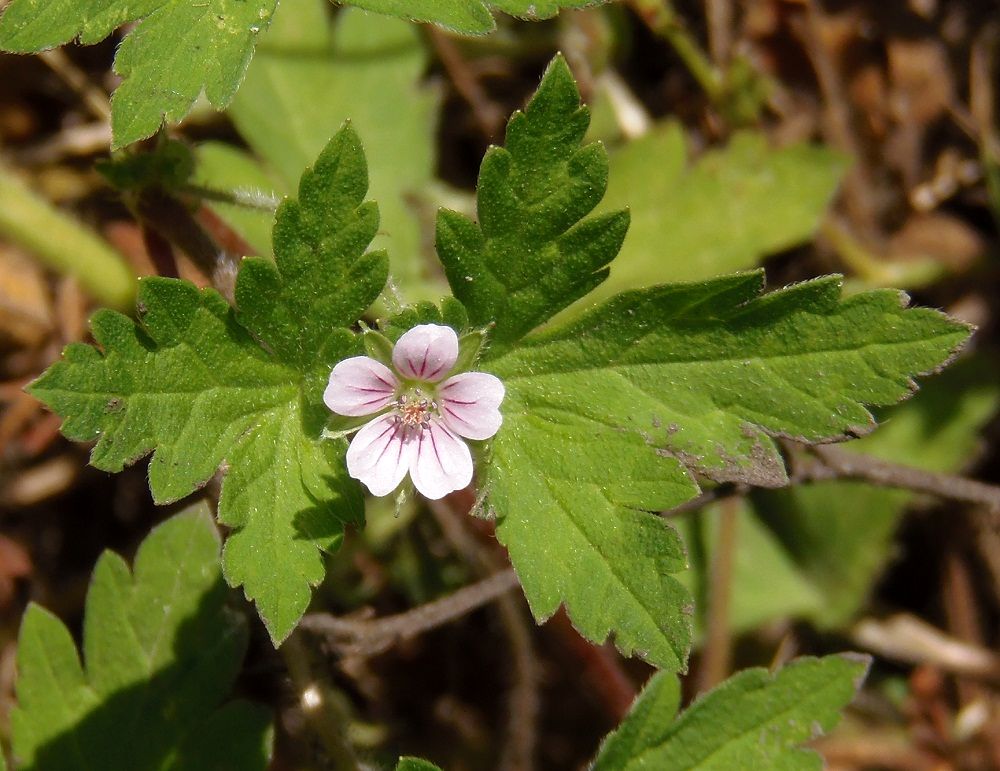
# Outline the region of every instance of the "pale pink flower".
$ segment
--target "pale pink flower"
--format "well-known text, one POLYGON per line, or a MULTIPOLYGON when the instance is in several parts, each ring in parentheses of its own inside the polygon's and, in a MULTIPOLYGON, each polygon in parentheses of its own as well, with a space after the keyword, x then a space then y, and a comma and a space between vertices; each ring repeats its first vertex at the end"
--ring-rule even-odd
POLYGON ((385 496, 398 487, 408 472, 417 490, 429 499, 438 499, 451 492, 465 488, 472 481, 473 465, 470 450, 463 439, 484 440, 494 436, 503 421, 498 408, 506 391, 497 377, 483 372, 465 372, 447 377, 457 361, 460 346, 455 331, 445 325, 425 324, 414 327, 401 336, 392 350, 392 369, 371 357, 359 356, 343 360, 333 368, 323 400, 333 412, 346 416, 378 415, 355 434, 345 457, 349 474, 366 485, 373 495, 385 496))

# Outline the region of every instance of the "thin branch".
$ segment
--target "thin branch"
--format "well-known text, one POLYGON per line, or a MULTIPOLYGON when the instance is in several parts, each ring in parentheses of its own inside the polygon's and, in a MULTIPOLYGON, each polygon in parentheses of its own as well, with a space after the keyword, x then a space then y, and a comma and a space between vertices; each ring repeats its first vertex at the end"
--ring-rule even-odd
POLYGON ((863 480, 879 486, 897 488, 931 494, 948 499, 983 505, 996 512, 1000 512, 1000 488, 961 476, 927 471, 862 454, 850 452, 832 445, 813 445, 806 449, 822 462, 818 464, 805 464, 796 470, 796 481, 847 478, 863 480))
POLYGON ((877 210, 871 173, 865 160, 861 141, 855 130, 850 100, 833 56, 823 36, 823 28, 826 22, 823 10, 815 0, 805 0, 805 22, 796 25, 797 31, 805 46, 805 50, 813 65, 824 101, 824 132, 828 140, 836 147, 849 155, 855 161, 845 177, 844 185, 845 191, 844 204, 851 217, 852 224, 867 234, 875 233, 875 214, 877 210))
POLYGON ((528 771, 535 767, 534 757, 538 739, 538 717, 541 707, 538 686, 541 679, 540 668, 535 655, 531 629, 525 618, 524 610, 510 596, 500 596, 498 609, 507 637, 513 661, 513 683, 508 694, 507 740, 504 745, 498 766, 501 770, 528 771))
POLYGON ((986 679, 993 682, 1000 681, 1000 656, 985 648, 959 640, 918 618, 909 614, 901 613, 884 620, 864 619, 854 626, 850 636, 856 645, 890 659, 920 665, 925 664, 958 674, 986 679))
POLYGON ((733 8, 732 0, 705 0, 709 36, 709 48, 713 61, 720 70, 725 70, 729 65, 732 48, 733 8))
MULTIPOLYGON (((805 452, 812 456, 810 460, 805 460, 802 452, 791 452, 793 469, 789 479, 790 484, 845 479, 861 480, 875 485, 934 495, 946 499, 981 505, 994 512, 1000 513, 1000 487, 957 475, 929 471, 888 461, 865 454, 852 452, 831 444, 805 445, 789 442, 789 447, 805 452)), ((660 514, 664 518, 674 518, 734 495, 744 495, 751 490, 748 486, 731 483, 724 483, 704 491, 696 497, 660 514)))
POLYGON ((68 57, 63 49, 57 48, 41 52, 37 55, 73 90, 80 96, 91 113, 103 123, 110 125, 112 112, 109 97, 103 90, 94 85, 88 76, 68 57))
POLYGON ((697 41, 685 27, 670 2, 663 0, 628 0, 628 3, 650 30, 667 41, 712 102, 719 103, 725 96, 723 76, 701 49, 697 41))
POLYGON ((399 614, 371 620, 359 620, 337 617, 327 613, 307 614, 299 625, 307 631, 329 635, 347 655, 371 656, 382 652, 399 642, 412 638, 453 621, 493 601, 519 584, 512 568, 494 574, 478 582, 465 587, 449 595, 399 614))
POLYGON ((505 115, 502 109, 491 100, 469 68, 453 38, 432 26, 427 24, 426 32, 431 44, 460 97, 468 104, 481 132, 489 139, 495 138, 503 123, 505 115))

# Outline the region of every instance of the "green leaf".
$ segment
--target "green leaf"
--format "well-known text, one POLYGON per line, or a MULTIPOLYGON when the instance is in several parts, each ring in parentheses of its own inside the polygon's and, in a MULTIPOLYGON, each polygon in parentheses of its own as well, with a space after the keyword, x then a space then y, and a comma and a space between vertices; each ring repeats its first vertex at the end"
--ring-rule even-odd
POLYGON ((851 702, 869 666, 869 658, 847 654, 817 658, 800 658, 773 674, 762 668, 744 670, 697 700, 675 720, 669 722, 677 703, 675 677, 663 672, 652 678, 617 731, 605 740, 592 771, 673 771, 753 769, 822 769, 822 759, 816 752, 798 747, 838 723, 840 710, 851 702))
MULTIPOLYGON (((800 574, 800 584, 817 586, 823 599, 807 616, 823 626, 837 626, 849 621, 866 600, 875 579, 892 553, 893 536, 905 508, 916 499, 910 492, 876 487, 859 482, 833 481, 753 494, 752 505, 780 543, 786 559, 792 559, 800 574)), ((924 385, 914 399, 880 415, 881 428, 872 435, 846 445, 845 449, 936 472, 959 473, 981 446, 980 432, 1000 407, 1000 374, 992 362, 971 357, 958 363, 924 385)))
POLYGON ((244 83, 228 112, 240 133, 278 179, 281 193, 294 189, 303 170, 315 158, 333 132, 348 118, 363 139, 369 160, 370 195, 380 203, 381 225, 374 245, 389 250, 393 275, 407 293, 419 300, 441 295, 437 266, 432 263, 414 201, 424 195, 435 171, 434 139, 440 98, 438 90, 421 85, 428 60, 417 29, 410 24, 349 9, 338 15, 334 28, 330 25, 327 0, 282 0, 282 11, 260 44, 244 83))
POLYGON ((441 211, 437 225, 437 248, 454 295, 464 303, 475 327, 496 323, 491 335, 494 348, 508 346, 600 284, 608 274, 607 264, 615 257, 628 227, 628 213, 623 211, 583 220, 602 198, 607 184, 608 164, 604 147, 596 143, 580 147, 589 123, 589 111, 579 103, 578 89, 562 56, 551 62, 534 97, 523 112, 515 113, 508 124, 505 148, 491 147, 482 162, 478 185, 478 224, 457 212, 441 211))
POLYGON ((269 22, 278 0, 204 0, 200 2, 180 0, 13 0, 0 19, 0 49, 21 53, 42 51, 78 38, 84 45, 98 42, 126 23, 139 22, 119 46, 114 69, 124 80, 112 99, 113 148, 117 148, 156 133, 163 120, 176 121, 184 117, 202 90, 217 109, 226 107, 238 88, 251 57, 257 35, 269 22))
POLYGON ((83 638, 84 669, 69 630, 52 614, 36 605, 29 606, 22 623, 18 646, 17 706, 11 716, 14 751, 24 769, 71 771, 264 771, 271 753, 270 711, 243 701, 224 702, 239 671, 248 640, 244 620, 223 608, 228 594, 219 569, 220 540, 207 506, 199 503, 154 529, 138 550, 133 574, 121 557, 106 551, 97 563, 86 599, 83 638))
POLYGON ((380 13, 420 22, 430 22, 454 31, 469 34, 484 34, 492 31, 497 27, 489 9, 495 9, 520 18, 531 19, 545 19, 555 15, 563 8, 579 8, 599 4, 608 0, 339 0, 344 3, 380 13))
POLYGON ((206 483, 219 468, 225 470, 218 519, 233 529, 224 549, 224 571, 231 585, 242 585, 248 598, 254 600, 276 644, 287 636, 309 603, 310 589, 325 575, 321 553, 339 545, 345 524, 361 518, 361 489, 345 475, 344 444, 319 438, 328 414, 320 396, 334 363, 361 350, 348 328, 380 293, 387 274, 385 254, 364 252, 379 224, 376 206, 363 202, 366 189, 365 161, 355 132, 345 126, 301 180, 298 201, 286 200, 278 211, 273 234, 276 262, 251 257, 243 261, 236 283, 236 311, 217 294, 177 280, 154 278, 141 281, 138 304, 139 324, 111 311, 98 311, 91 323, 100 350, 76 343, 29 390, 64 418, 63 432, 73 440, 98 440, 90 460, 96 467, 114 472, 152 452, 148 475, 153 498, 160 503, 177 500, 206 483))
POLYGON ((616 730, 607 736, 602 743, 593 771, 625 768, 633 758, 669 739, 672 725, 681 704, 682 694, 679 679, 672 673, 660 671, 651 677, 616 730))
POLYGON ((894 290, 878 290, 840 299, 841 278, 833 276, 807 281, 760 297, 764 275, 759 271, 694 284, 665 286, 621 294, 578 320, 528 339, 518 349, 491 358, 490 369, 505 381, 509 393, 504 415, 530 414, 560 424, 567 413, 595 424, 641 436, 650 446, 717 481, 734 481, 775 488, 788 481, 773 435, 787 436, 814 443, 871 432, 876 423, 865 405, 889 405, 909 396, 914 388, 911 376, 928 373, 944 364, 969 336, 969 328, 934 310, 905 307, 906 295, 894 290))
POLYGON ((597 642, 612 630, 622 652, 639 651, 659 667, 682 668, 689 641, 686 592, 668 575, 684 568, 683 551, 673 531, 643 511, 668 508, 694 496, 698 490, 689 473, 773 488, 788 481, 773 435, 793 436, 808 441, 836 439, 870 430, 875 424, 864 404, 890 404, 912 393, 912 376, 940 367, 967 338, 969 329, 934 310, 905 309, 900 292, 880 290, 842 300, 837 276, 803 283, 760 297, 764 275, 752 273, 697 284, 662 287, 623 294, 572 323, 527 338, 516 350, 487 352, 483 366, 505 382, 504 426, 493 442, 491 462, 484 476, 488 504, 500 519, 498 528, 536 617, 545 618, 563 601, 577 628, 597 642))
POLYGON ((485 482, 491 508, 502 518, 497 527, 498 538, 507 547, 533 613, 540 623, 552 615, 563 601, 576 628, 590 640, 601 642, 613 631, 616 645, 626 656, 636 652, 655 665, 675 670, 684 668, 690 641, 691 597, 672 575, 686 568, 685 554, 676 533, 661 519, 639 508, 668 508, 697 494, 696 485, 674 459, 658 456, 640 438, 567 416, 558 423, 549 423, 541 416, 517 413, 505 405, 505 426, 496 438, 485 482))
POLYGON ((599 212, 630 207, 631 227, 608 279, 587 300, 603 299, 623 290, 663 283, 699 280, 753 267, 767 256, 811 238, 834 195, 845 165, 843 158, 825 147, 801 143, 772 150, 763 134, 748 132, 736 134, 727 146, 706 152, 690 168, 683 129, 672 121, 612 153, 610 185, 599 212))
POLYGON ((401 757, 396 767, 396 771, 442 771, 438 766, 423 759, 412 757, 401 757))

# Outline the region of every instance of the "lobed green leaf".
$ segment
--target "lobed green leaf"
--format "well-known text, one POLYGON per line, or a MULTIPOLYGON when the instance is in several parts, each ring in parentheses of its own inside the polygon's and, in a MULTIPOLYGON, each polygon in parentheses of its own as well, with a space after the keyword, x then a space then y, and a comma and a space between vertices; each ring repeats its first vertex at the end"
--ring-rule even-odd
POLYGON ((137 324, 115 312, 98 311, 91 323, 100 350, 76 343, 29 390, 64 418, 63 433, 79 441, 98 439, 90 460, 99 468, 115 472, 153 452, 148 475, 154 499, 161 503, 179 499, 203 485, 221 468, 224 472, 218 517, 233 529, 224 551, 225 577, 254 601, 276 644, 286 637, 307 607, 311 588, 325 575, 321 551, 336 548, 346 523, 359 521, 362 511, 360 488, 347 477, 343 459, 345 443, 320 439, 328 412, 321 402, 324 382, 335 362, 360 351, 359 343, 348 328, 379 294, 387 274, 385 254, 364 251, 378 226, 377 209, 363 202, 366 186, 365 162, 356 134, 345 126, 302 179, 299 201, 286 201, 278 211, 274 227, 275 263, 256 258, 245 260, 236 279, 236 311, 212 290, 199 291, 185 282, 154 277, 140 282, 137 324))
POLYGON ((185 116, 202 90, 212 104, 220 110, 228 104, 238 88, 251 57, 257 36, 269 23, 278 0, 205 0, 199 3, 188 0, 13 0, 0 18, 0 49, 22 53, 42 51, 78 38, 84 45, 98 42, 126 23, 139 22, 118 48, 114 69, 124 80, 112 99, 112 129, 116 148, 154 134, 165 119, 173 122, 185 116))
POLYGON ((420 22, 430 22, 454 31, 469 34, 483 34, 493 31, 496 25, 490 10, 495 9, 517 17, 531 19, 543 19, 553 17, 561 8, 578 8, 599 4, 608 0, 380 0, 339 0, 344 3, 380 13, 420 22))
POLYGON ((679 702, 679 688, 675 676, 665 672, 653 676, 618 729, 607 737, 594 763, 592 771, 695 771, 760 768, 777 769, 821 769, 823 761, 816 752, 798 747, 833 727, 839 721, 839 713, 853 698, 869 667, 869 658, 847 654, 821 658, 800 658, 773 674, 762 668, 743 670, 697 700, 676 719, 672 719, 679 702))
POLYGON ((906 307, 906 296, 895 290, 876 290, 841 300, 839 276, 822 277, 761 296, 763 272, 752 272, 689 285, 670 285, 623 293, 574 322, 534 336, 513 352, 491 353, 490 369, 508 384, 508 413, 527 413, 559 423, 566 414, 644 438, 653 451, 679 459, 685 466, 717 481, 736 481, 764 487, 782 487, 788 479, 773 436, 786 436, 808 442, 829 441, 867 433, 876 425, 866 405, 890 405, 914 392, 913 376, 932 372, 947 362, 968 337, 969 328, 934 310, 906 307))
POLYGON ((562 56, 551 62, 538 89, 524 111, 515 113, 508 124, 505 148, 492 147, 483 159, 478 182, 478 223, 456 212, 441 211, 437 223, 437 249, 454 295, 465 304, 473 326, 495 325, 491 334, 494 347, 507 347, 590 291, 608 277, 607 265, 617 253, 628 226, 628 213, 623 211, 583 220, 601 200, 607 185, 608 164, 604 148, 598 144, 581 145, 589 123, 588 109, 580 105, 578 89, 562 56))
POLYGON ((613 632, 616 646, 626 655, 639 654, 657 666, 683 670, 690 645, 691 596, 672 575, 687 568, 684 551, 675 531, 659 518, 639 508, 668 508, 697 494, 697 486, 676 459, 655 455, 642 439, 567 416, 558 423, 506 409, 504 429, 497 436, 484 482, 491 508, 501 517, 497 527, 498 538, 507 548, 536 620, 545 621, 564 601, 572 622, 586 638, 599 642, 613 632))
POLYGON ((792 436, 812 442, 843 438, 870 430, 874 422, 865 404, 890 404, 912 393, 912 376, 940 367, 968 337, 968 328, 933 310, 905 308, 899 292, 876 291, 841 300, 839 278, 820 279, 761 296, 763 274, 751 273, 690 285, 665 286, 620 295, 577 321, 529 337, 513 350, 488 350, 484 366, 505 382, 504 428, 493 442, 490 466, 483 476, 488 503, 499 519, 497 533, 508 549, 536 618, 547 618, 563 601, 580 632, 598 642, 612 632, 622 652, 637 651, 662 668, 682 669, 690 640, 687 592, 669 575, 686 567, 676 534, 646 511, 670 508, 698 494, 690 474, 775 488, 788 480, 774 435, 792 436))
MULTIPOLYGON (((796 570, 799 586, 814 586, 822 599, 805 616, 825 627, 835 627, 849 622, 864 604, 881 571, 892 556, 894 535, 905 509, 918 497, 907 491, 882 488, 855 481, 827 481, 775 491, 756 491, 751 497, 749 515, 759 519, 796 570)), ((993 362, 975 356, 961 360, 923 386, 911 401, 880 413, 880 430, 846 445, 845 449, 934 472, 957 473, 975 459, 981 447, 981 431, 1000 409, 1000 373, 993 362)), ((760 555, 747 553, 746 560, 754 560, 760 555)))
POLYGON ((67 771, 161 771, 251 771, 266 768, 272 749, 269 711, 244 701, 225 701, 238 673, 247 643, 247 630, 242 618, 225 612, 226 588, 219 571, 219 537, 206 505, 200 503, 154 529, 138 550, 133 574, 119 556, 107 551, 97 563, 86 601, 83 638, 84 668, 68 630, 54 615, 36 605, 29 606, 22 623, 18 646, 17 704, 11 715, 14 751, 22 768, 67 771))

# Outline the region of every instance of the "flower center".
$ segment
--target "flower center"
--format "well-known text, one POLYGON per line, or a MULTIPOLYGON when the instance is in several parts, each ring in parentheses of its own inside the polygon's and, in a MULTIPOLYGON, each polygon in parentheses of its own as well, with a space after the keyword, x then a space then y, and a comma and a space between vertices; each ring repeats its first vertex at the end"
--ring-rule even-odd
POLYGON ((395 405, 396 418, 404 425, 410 427, 423 427, 428 425, 432 412, 437 410, 437 404, 425 394, 417 389, 399 397, 395 405))

